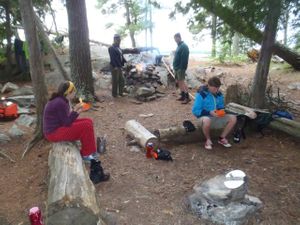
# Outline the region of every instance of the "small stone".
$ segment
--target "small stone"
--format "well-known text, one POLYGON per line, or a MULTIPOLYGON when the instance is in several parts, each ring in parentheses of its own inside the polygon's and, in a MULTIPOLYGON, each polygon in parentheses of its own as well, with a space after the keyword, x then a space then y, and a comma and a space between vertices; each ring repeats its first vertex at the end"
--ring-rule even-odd
POLYGON ((12 140, 9 138, 10 137, 4 134, 1 134, 0 132, 0 143, 6 143, 10 141, 12 140))
POLYGON ((18 138, 24 135, 24 132, 20 129, 18 127, 15 123, 10 129, 9 132, 10 136, 14 138, 14 137, 18 138))

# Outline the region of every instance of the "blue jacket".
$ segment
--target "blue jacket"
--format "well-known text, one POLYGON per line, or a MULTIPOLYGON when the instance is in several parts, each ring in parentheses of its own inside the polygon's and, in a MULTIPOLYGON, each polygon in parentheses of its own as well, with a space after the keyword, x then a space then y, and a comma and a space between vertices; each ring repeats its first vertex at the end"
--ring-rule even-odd
POLYGON ((202 116, 210 116, 209 112, 215 110, 224 109, 224 98, 223 93, 219 92, 215 95, 208 91, 208 87, 204 86, 200 88, 196 94, 194 104, 192 108, 192 113, 198 118, 202 116))

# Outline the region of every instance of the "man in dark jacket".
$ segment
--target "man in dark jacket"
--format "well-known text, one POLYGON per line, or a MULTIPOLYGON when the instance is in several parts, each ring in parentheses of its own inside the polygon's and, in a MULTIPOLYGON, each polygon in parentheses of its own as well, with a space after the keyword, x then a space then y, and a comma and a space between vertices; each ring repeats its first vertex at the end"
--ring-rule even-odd
POLYGON ((176 100, 182 101, 182 104, 186 104, 191 101, 190 100, 188 92, 188 88, 185 82, 186 70, 188 65, 189 55, 189 49, 187 45, 182 41, 180 33, 176 33, 174 36, 174 39, 178 46, 176 50, 173 62, 173 68, 175 72, 175 78, 178 83, 179 88, 181 92, 181 95, 179 99, 176 100))
POLYGON ((120 47, 121 39, 120 35, 116 34, 114 36, 114 40, 113 45, 109 47, 108 52, 109 50, 112 79, 112 95, 113 97, 117 97, 118 95, 123 96, 123 91, 125 83, 125 80, 122 71, 122 66, 123 68, 124 64, 126 61, 124 58, 123 53, 120 47))

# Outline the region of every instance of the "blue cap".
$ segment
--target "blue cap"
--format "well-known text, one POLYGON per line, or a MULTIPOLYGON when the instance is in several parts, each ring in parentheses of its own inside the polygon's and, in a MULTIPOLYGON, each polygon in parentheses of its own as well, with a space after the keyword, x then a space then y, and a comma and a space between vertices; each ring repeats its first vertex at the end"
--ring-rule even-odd
POLYGON ((115 34, 114 37, 114 39, 120 38, 122 37, 118 34, 115 34))

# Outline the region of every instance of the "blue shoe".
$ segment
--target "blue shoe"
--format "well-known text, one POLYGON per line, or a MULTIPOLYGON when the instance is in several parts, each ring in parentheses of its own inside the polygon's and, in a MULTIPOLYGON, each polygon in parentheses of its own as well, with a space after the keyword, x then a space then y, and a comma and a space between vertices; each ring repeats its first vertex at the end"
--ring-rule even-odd
POLYGON ((92 159, 93 160, 99 161, 98 160, 98 155, 96 152, 92 154, 87 156, 82 156, 83 161, 86 163, 90 163, 92 159))

